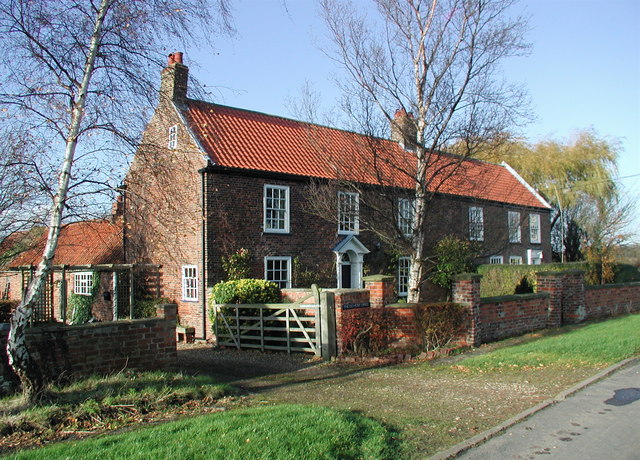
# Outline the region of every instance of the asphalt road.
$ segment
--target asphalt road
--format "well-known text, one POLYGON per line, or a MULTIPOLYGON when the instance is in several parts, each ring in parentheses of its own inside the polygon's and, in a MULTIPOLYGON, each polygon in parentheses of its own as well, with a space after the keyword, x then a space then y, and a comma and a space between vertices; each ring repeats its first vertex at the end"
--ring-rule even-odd
POLYGON ((640 459, 640 361, 619 370, 603 380, 589 386, 562 401, 539 412, 527 419, 513 426, 500 435, 492 438, 486 442, 461 454, 458 458, 465 459, 541 459, 548 458, 589 460, 594 459, 619 460, 640 459))

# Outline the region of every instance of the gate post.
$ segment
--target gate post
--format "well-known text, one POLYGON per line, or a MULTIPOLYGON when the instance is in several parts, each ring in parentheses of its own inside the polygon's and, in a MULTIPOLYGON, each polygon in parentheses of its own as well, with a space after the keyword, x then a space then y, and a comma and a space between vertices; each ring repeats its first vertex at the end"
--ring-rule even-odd
POLYGON ((321 350, 321 357, 326 360, 337 355, 336 332, 335 309, 335 302, 334 293, 325 291, 320 292, 320 306, 321 350))

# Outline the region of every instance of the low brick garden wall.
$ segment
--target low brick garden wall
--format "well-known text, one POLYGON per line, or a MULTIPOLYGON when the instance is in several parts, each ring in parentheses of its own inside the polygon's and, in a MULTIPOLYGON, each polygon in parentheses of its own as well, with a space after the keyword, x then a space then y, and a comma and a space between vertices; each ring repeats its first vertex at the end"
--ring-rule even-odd
POLYGON ((499 340, 547 328, 549 294, 542 293, 540 294, 526 294, 486 298, 481 298, 479 319, 480 323, 480 342, 485 343, 499 340))
MULTIPOLYGON (((32 327, 27 330, 27 345, 34 359, 39 365, 47 379, 52 380, 67 376, 72 377, 85 376, 93 374, 108 374, 126 369, 157 370, 174 369, 177 364, 176 335, 176 305, 160 305, 158 309, 158 318, 153 318, 105 322, 70 326, 57 324, 40 327, 32 327)), ((9 324, 1 324, 0 329, 0 346, 3 351, 0 361, 0 389, 8 382, 15 382, 16 378, 9 366, 5 350, 9 328, 9 324)))

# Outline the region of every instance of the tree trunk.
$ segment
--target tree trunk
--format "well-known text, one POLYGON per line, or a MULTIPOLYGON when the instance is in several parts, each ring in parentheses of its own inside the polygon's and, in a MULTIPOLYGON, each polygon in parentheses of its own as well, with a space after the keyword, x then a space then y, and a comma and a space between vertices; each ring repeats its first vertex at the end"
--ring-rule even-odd
POLYGON ((20 380, 24 394, 29 401, 37 400, 41 395, 44 389, 45 380, 38 365, 32 358, 28 350, 26 342, 26 329, 34 307, 42 291, 54 257, 60 232, 65 203, 67 197, 70 177, 85 107, 87 95, 94 69, 96 56, 100 45, 102 27, 112 0, 102 0, 99 8, 96 13, 93 33, 90 41, 82 80, 78 90, 78 95, 73 104, 63 163, 60 172, 57 191, 52 207, 48 235, 42 258, 34 275, 29 282, 27 290, 21 302, 11 317, 7 348, 9 363, 20 380))

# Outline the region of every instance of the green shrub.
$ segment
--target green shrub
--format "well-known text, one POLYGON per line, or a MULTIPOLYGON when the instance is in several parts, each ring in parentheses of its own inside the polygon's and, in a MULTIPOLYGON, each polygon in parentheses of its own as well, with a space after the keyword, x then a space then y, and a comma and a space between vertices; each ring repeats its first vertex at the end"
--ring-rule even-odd
POLYGON ((0 323, 8 323, 10 319, 11 314, 19 304, 19 301, 13 300, 0 300, 0 323))
POLYGON ((250 275, 251 261, 251 255, 249 249, 241 248, 234 253, 227 257, 223 256, 221 259, 223 268, 227 276, 227 280, 235 280, 246 279, 250 275))
POLYGON ((475 272, 475 267, 473 260, 478 256, 479 252, 477 245, 468 241, 449 235, 441 239, 437 244, 435 248, 436 259, 436 265, 430 279, 435 285, 448 289, 451 287, 451 280, 452 276, 462 273, 475 272))
POLYGON ((147 318, 156 317, 157 313, 155 308, 159 305, 168 303, 172 303, 169 299, 165 298, 156 298, 147 297, 143 298, 136 298, 134 301, 134 305, 133 318, 147 318))
POLYGON ((259 279, 241 279, 217 283, 212 289, 210 303, 217 304, 231 303, 242 304, 275 303, 281 302, 281 293, 278 285, 270 281, 259 279))
POLYGON ((446 346, 461 336, 465 331, 467 324, 467 316, 466 309, 461 305, 449 302, 443 302, 441 303, 425 304, 419 305, 416 309, 416 319, 419 329, 423 335, 424 343, 424 349, 427 351, 435 350, 446 346))

